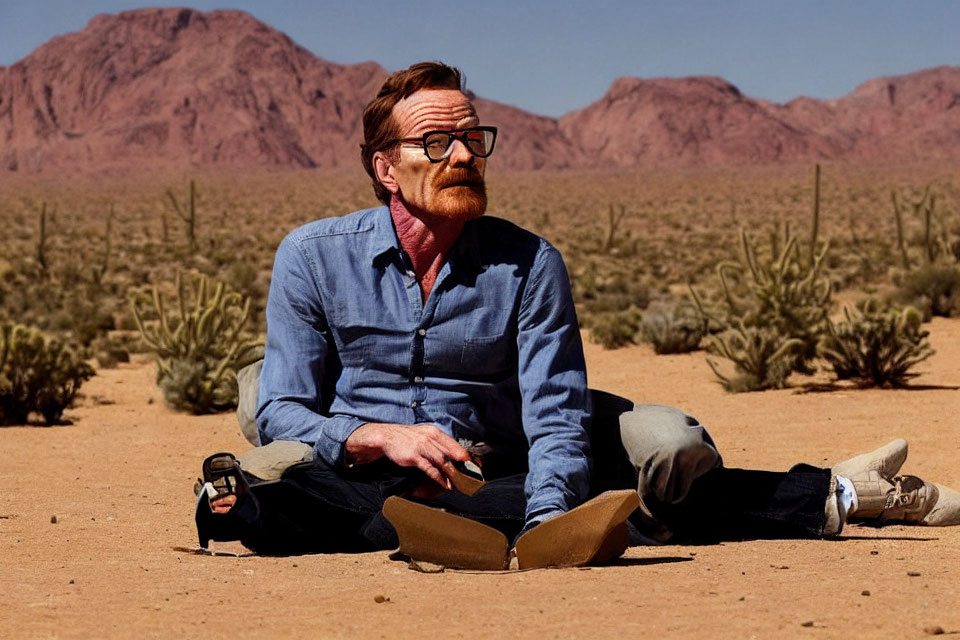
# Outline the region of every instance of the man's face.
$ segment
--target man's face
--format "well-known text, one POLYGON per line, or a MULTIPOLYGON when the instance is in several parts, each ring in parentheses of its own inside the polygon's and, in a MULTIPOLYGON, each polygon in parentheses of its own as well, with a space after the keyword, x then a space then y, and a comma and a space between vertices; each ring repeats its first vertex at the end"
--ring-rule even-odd
MULTIPOLYGON (((431 162, 425 154, 422 145, 401 143, 398 150, 399 162, 390 165, 388 169, 390 179, 383 181, 387 189, 407 205, 434 216, 464 221, 480 217, 484 213, 487 202, 484 181, 485 159, 475 157, 460 140, 454 140, 447 157, 438 162, 431 162)), ((399 138, 418 138, 429 131, 455 131, 480 125, 473 106, 465 95, 458 90, 436 89, 424 89, 397 103, 391 113, 398 127, 399 138)))

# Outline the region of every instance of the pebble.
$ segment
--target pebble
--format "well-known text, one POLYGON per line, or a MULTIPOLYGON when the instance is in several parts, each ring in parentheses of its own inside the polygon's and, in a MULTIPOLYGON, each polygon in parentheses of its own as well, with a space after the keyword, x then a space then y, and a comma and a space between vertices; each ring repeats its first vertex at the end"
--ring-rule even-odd
POLYGON ((376 594, 374 597, 374 602, 379 603, 389 602, 390 600, 382 594, 376 594))
POLYGON ((917 577, 921 576, 921 573, 916 571, 908 571, 907 574, 908 576, 913 577, 917 577))
POLYGON ((58 520, 57 516, 56 515, 52 515, 50 519, 50 523, 53 524, 57 524, 58 520))
POLYGON ((814 626, 814 622, 812 621, 806 621, 800 624, 803 627, 812 627, 814 626))
POLYGON ((871 594, 872 593, 868 590, 863 590, 861 593, 862 596, 870 596, 871 594))
POLYGON ((938 625, 931 625, 930 626, 926 626, 923 630, 925 634, 932 635, 941 635, 945 633, 944 629, 938 625))

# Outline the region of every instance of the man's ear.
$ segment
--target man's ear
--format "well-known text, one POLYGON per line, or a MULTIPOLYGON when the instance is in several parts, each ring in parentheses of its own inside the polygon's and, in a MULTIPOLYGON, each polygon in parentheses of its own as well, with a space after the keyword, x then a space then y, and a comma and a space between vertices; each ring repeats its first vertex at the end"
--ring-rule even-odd
POLYGON ((373 157, 373 165, 377 179, 391 194, 395 194, 399 193, 399 186, 395 177, 395 170, 394 166, 383 152, 376 152, 373 157))

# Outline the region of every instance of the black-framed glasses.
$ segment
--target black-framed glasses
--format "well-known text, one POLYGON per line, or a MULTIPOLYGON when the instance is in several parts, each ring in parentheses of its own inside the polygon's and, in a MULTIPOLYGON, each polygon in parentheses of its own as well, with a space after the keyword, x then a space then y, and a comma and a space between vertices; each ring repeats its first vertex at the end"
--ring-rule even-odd
POLYGON ((425 154, 432 163, 440 162, 451 153, 453 141, 458 140, 475 156, 479 158, 485 158, 491 155, 494 149, 497 133, 497 128, 492 126, 481 126, 457 131, 430 131, 417 138, 400 138, 393 142, 422 145, 425 154))

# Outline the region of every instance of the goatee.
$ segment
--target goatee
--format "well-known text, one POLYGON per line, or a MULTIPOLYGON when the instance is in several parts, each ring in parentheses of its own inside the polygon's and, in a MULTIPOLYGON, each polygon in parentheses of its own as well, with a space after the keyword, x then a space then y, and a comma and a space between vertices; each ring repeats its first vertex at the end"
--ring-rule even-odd
POLYGON ((483 175, 475 167, 465 168, 448 168, 448 169, 438 174, 434 180, 433 189, 433 204, 431 213, 454 220, 467 221, 480 217, 484 214, 487 203, 487 199, 483 175))

